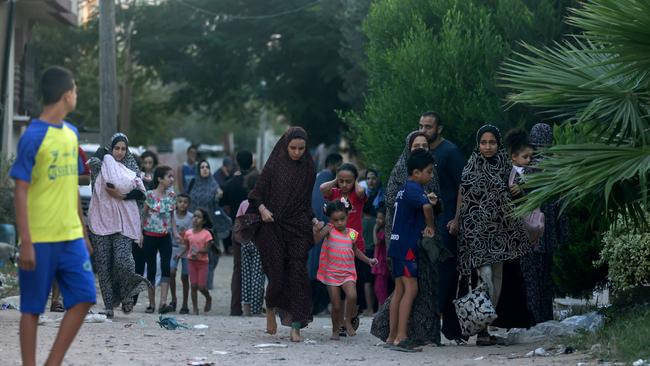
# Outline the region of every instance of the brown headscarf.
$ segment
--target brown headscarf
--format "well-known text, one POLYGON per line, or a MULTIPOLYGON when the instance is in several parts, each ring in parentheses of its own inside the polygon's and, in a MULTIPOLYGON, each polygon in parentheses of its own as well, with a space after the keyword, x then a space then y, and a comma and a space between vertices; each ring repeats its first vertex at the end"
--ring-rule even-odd
POLYGON ((299 217, 305 217, 310 221, 313 216, 311 204, 311 193, 315 179, 315 165, 307 149, 300 160, 295 161, 291 159, 288 153, 288 144, 295 139, 301 139, 307 141, 307 133, 302 127, 290 127, 276 144, 265 165, 254 188, 249 194, 248 198, 250 203, 249 212, 252 208, 256 213, 259 205, 264 204, 266 208, 270 210, 274 217, 275 222, 281 225, 287 224, 299 217))

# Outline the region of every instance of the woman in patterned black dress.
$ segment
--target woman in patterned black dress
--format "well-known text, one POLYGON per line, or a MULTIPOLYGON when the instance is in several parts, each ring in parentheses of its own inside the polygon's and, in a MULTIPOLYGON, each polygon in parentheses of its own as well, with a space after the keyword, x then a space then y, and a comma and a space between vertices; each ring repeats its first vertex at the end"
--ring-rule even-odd
MULTIPOLYGON (((481 280, 488 285, 490 296, 495 307, 498 305, 502 287, 504 262, 519 258, 530 251, 530 244, 521 219, 516 218, 513 214, 513 206, 507 182, 512 167, 510 159, 503 146, 499 129, 491 125, 485 125, 478 130, 476 137, 477 146, 463 170, 459 198, 458 212, 450 227, 450 233, 459 233, 458 254, 459 272, 465 276, 470 275, 472 270, 477 270, 481 280)), ((476 343, 483 346, 494 342, 486 331, 480 333, 476 343)))
POLYGON ((266 292, 267 320, 267 333, 273 334, 277 333, 276 312, 280 315, 282 325, 291 326, 291 340, 297 342, 301 340, 300 329, 306 326, 312 319, 311 289, 306 266, 309 251, 313 244, 313 236, 312 227, 315 220, 311 205, 311 193, 315 178, 315 167, 312 159, 306 148, 307 134, 301 127, 291 127, 275 146, 259 177, 254 189, 250 193, 248 197, 250 204, 247 213, 259 213, 263 222, 257 232, 254 241, 260 251, 264 271, 269 281, 266 292))

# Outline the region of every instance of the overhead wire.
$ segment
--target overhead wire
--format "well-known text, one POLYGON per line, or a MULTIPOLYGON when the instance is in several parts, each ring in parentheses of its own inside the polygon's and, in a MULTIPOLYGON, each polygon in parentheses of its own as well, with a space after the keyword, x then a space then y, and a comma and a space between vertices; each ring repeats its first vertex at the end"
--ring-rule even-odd
POLYGON ((217 18, 225 20, 260 20, 274 18, 283 16, 299 12, 311 7, 321 2, 323 0, 316 0, 293 9, 287 10, 281 12, 269 14, 261 15, 234 15, 219 13, 199 7, 188 2, 184 0, 175 0, 180 4, 187 7, 199 12, 217 17, 217 18))

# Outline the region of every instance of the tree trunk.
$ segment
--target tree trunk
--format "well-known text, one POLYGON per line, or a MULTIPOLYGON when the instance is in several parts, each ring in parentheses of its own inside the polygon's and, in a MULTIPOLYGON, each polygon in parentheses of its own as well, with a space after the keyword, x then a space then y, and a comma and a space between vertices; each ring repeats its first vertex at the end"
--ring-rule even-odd
POLYGON ((117 82, 116 59, 115 24, 115 5, 114 0, 100 0, 99 54, 100 94, 100 135, 101 139, 100 144, 105 144, 109 142, 111 137, 117 130, 117 82))

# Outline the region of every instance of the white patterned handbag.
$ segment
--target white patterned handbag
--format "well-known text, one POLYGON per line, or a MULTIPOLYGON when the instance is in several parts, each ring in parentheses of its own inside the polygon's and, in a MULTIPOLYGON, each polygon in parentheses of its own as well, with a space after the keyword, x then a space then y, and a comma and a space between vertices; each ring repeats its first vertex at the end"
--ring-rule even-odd
POLYGON ((463 335, 469 337, 479 333, 483 330, 497 318, 497 314, 489 295, 486 283, 481 283, 473 289, 467 294, 460 298, 453 301, 463 335))

